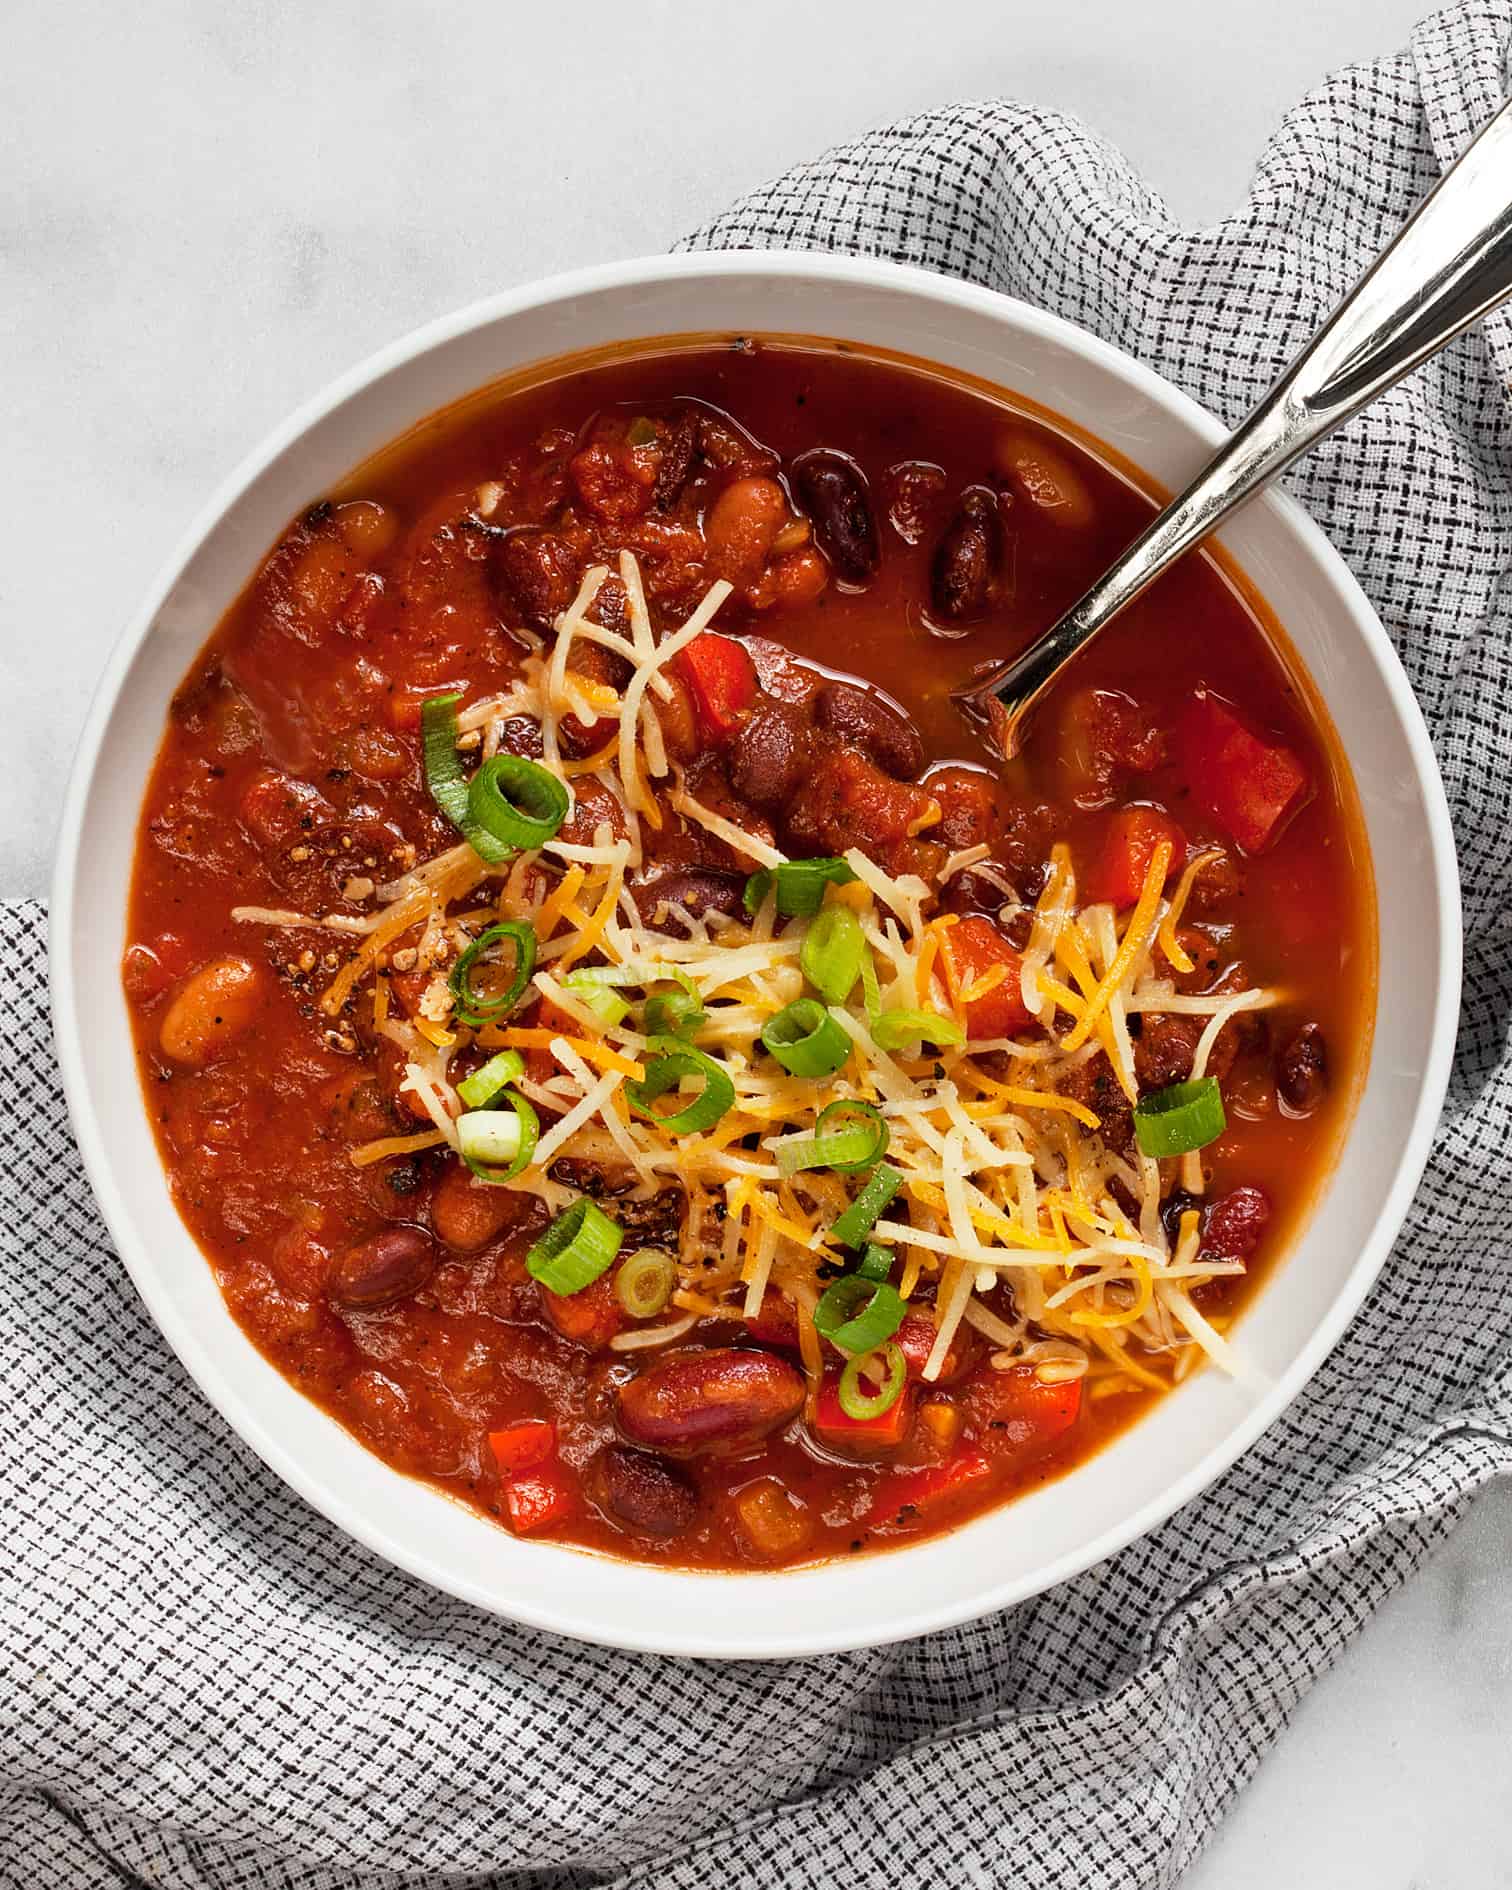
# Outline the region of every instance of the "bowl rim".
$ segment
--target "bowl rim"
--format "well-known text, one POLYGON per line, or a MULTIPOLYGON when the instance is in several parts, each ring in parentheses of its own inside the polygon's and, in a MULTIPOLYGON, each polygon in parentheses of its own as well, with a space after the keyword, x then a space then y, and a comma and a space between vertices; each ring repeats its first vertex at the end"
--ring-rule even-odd
POLYGON ((951 1604, 904 1610, 884 1626, 847 1638, 794 1626, 755 1649, 731 1635, 616 1632, 613 1622, 584 1622, 524 1588, 503 1607, 496 1592, 397 1543, 363 1506, 317 1476, 218 1371, 212 1354, 139 1255, 88 1079, 69 949, 75 926, 75 882, 89 790, 103 740, 138 651, 200 545, 264 471, 332 411, 383 377, 478 327, 570 298, 689 277, 816 278, 867 289, 902 290, 1002 318, 1113 371, 1211 447, 1227 436, 1221 423, 1190 396, 1131 355, 1061 317, 995 290, 919 267, 879 258, 777 249, 687 252, 624 259, 539 279, 473 302, 405 333, 323 386, 291 412, 225 477, 184 530, 113 645, 83 723, 64 796, 51 886, 49 976, 55 1043, 72 1129, 96 1200, 124 1266, 158 1327, 205 1398, 270 1468, 313 1508, 390 1564, 493 1615, 575 1639, 630 1651, 703 1658, 791 1658, 886 1645, 984 1617, 1073 1577, 1153 1530, 1222 1475, 1300 1394, 1352 1320, 1386 1261, 1426 1166, 1449 1078, 1459 1008, 1463 951, 1458 869, 1447 798, 1420 705, 1378 615, 1341 556, 1298 501, 1273 486, 1251 502, 1273 510, 1315 562, 1326 568, 1380 674, 1408 745, 1426 816, 1441 953, 1427 1056, 1400 1162, 1359 1252, 1328 1307, 1282 1374, 1192 1467, 1135 1511, 1040 1568, 981 1586, 951 1604))

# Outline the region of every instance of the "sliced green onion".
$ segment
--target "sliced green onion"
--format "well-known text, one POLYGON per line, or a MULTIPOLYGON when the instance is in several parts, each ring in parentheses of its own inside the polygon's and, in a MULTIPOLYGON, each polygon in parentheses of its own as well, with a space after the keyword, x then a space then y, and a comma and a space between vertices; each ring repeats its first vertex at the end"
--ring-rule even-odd
POLYGON ((623 1229, 590 1200, 583 1196, 560 1215, 526 1254, 527 1272, 550 1291, 567 1297, 584 1289, 601 1276, 614 1261, 623 1239, 623 1229))
POLYGON ((861 1246, 870 1231, 900 1188, 903 1178, 898 1170, 885 1163, 879 1163, 869 1176, 861 1191, 833 1223, 831 1231, 835 1239, 845 1246, 853 1248, 861 1246))
POLYGON ((793 1135, 778 1140, 772 1148, 778 1170, 785 1178, 802 1171, 826 1168, 848 1173, 869 1169, 885 1152, 891 1131, 874 1105, 858 1100, 836 1099, 819 1112, 813 1135, 793 1135))
POLYGON ((850 1052, 850 1039, 831 1013, 813 998, 798 998, 769 1020, 761 1031, 761 1041, 770 1054, 790 1073, 805 1078, 818 1078, 832 1074, 844 1064, 850 1052))
POLYGON ((457 704, 462 700, 459 692, 428 699, 422 704, 421 717, 423 759, 428 790, 438 807, 488 864, 497 864, 509 857, 510 848, 479 825, 470 810, 470 792, 456 748, 458 737, 457 704))
POLYGON ((878 1048, 890 1053, 901 1051, 908 1045, 926 1041, 938 1047, 959 1047, 965 1043, 965 1029, 959 1021, 932 1010, 895 1009, 882 1013, 872 1021, 871 1034, 878 1048))
POLYGON ((862 1256, 855 1269, 856 1274, 861 1278, 874 1281, 884 1281, 888 1278, 894 1257, 893 1251, 875 1242, 868 1241, 863 1249, 862 1256))
POLYGON ((539 1120, 529 1101, 514 1092, 504 1092, 489 1108, 472 1110, 458 1118, 457 1128, 460 1152, 466 1165, 478 1179, 495 1185, 512 1181, 531 1164, 539 1137, 539 1120))
POLYGON ((749 878, 742 898, 747 915, 755 916, 770 889, 775 888, 777 912, 785 916, 811 916, 819 911, 827 884, 850 884, 857 876, 844 858, 826 857, 781 863, 774 871, 763 869, 749 878))
POLYGON ((538 848, 555 836, 569 812, 569 795, 564 783, 536 762, 519 756, 502 754, 482 763, 468 789, 468 813, 471 821, 506 848, 521 851, 538 848))
POLYGON ((885 1281, 872 1281, 850 1273, 833 1282, 820 1297, 813 1311, 814 1328, 834 1345, 853 1355, 868 1353, 893 1336, 903 1321, 906 1306, 896 1289, 885 1281))
POLYGON ((862 968, 862 961, 867 949, 862 927, 855 913, 840 903, 822 907, 815 915, 801 946, 800 961, 804 975, 829 1005, 842 1005, 848 999, 862 968))
POLYGON ((592 976, 590 971, 571 972, 563 981, 563 989, 578 999, 601 1023, 612 1026, 621 1023, 630 1011, 630 1004, 614 990, 592 976))
POLYGON ((882 1416, 894 1406, 903 1392, 907 1376, 906 1358, 898 1345, 888 1342, 881 1347, 881 1359, 885 1372, 883 1382, 875 1394, 869 1395, 862 1389, 863 1370, 876 1364, 876 1357, 852 1357, 842 1371, 837 1390, 838 1402, 845 1415, 858 1422, 868 1422, 882 1416))
POLYGON ((495 1096, 524 1072, 524 1060, 518 1051, 506 1050, 495 1054, 474 1073, 457 1084, 457 1093, 469 1109, 485 1109, 495 1096))
POLYGON ((659 984, 651 988, 646 997, 643 1014, 646 1033, 680 1038, 693 1036, 707 1019, 700 995, 690 979, 683 976, 675 983, 659 984))
POLYGON ((625 1084, 624 1093, 633 1110, 675 1136, 702 1132, 715 1125, 735 1102, 734 1084, 725 1066, 675 1036, 659 1035, 648 1040, 654 1060, 647 1064, 645 1078, 625 1084), (651 1105, 689 1076, 703 1077, 703 1087, 697 1096, 674 1113, 658 1114, 651 1105))
POLYGON ((448 977, 458 1021, 475 1028, 500 1020, 516 1005, 525 991, 535 968, 537 938, 532 928, 524 921, 509 921, 490 926, 461 954, 448 977), (474 974, 478 968, 495 964, 486 954, 507 940, 514 948, 514 970, 508 989, 498 995, 477 988, 474 974))
POLYGON ((637 1251, 620 1264, 615 1276, 614 1291, 620 1306, 632 1318, 649 1319, 661 1312, 669 1301, 677 1276, 676 1262, 670 1254, 658 1249, 646 1248, 637 1251))
POLYGON ((1203 1148, 1223 1133, 1227 1123, 1219 1085, 1217 1079, 1206 1076, 1157 1091, 1140 1099, 1133 1112, 1135 1137, 1142 1154, 1157 1158, 1177 1156, 1203 1148))

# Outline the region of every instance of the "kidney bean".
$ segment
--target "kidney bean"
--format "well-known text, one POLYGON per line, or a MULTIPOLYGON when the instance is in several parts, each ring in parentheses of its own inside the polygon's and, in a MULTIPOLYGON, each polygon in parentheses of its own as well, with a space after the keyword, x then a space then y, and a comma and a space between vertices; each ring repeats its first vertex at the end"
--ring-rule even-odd
POLYGON ((573 784, 573 808, 559 831, 560 838, 573 844, 593 845, 600 826, 607 826, 615 840, 626 837, 627 829, 624 811, 619 801, 607 787, 589 777, 580 779, 573 784))
POLYGON ((1328 1076, 1325 1044, 1322 1031, 1316 1023, 1309 1022, 1300 1028, 1279 1052, 1276 1059, 1276 1087, 1286 1107, 1294 1114, 1307 1114, 1317 1107, 1327 1088, 1328 1076))
POLYGON ((661 456, 653 492, 653 506, 665 510, 676 504, 690 475, 698 449, 700 422, 696 412, 684 410, 675 417, 662 433, 659 441, 661 456))
POLYGON ((791 1421, 803 1407, 804 1379, 790 1363, 765 1351, 718 1348, 672 1356, 642 1372, 619 1390, 617 1422, 626 1439, 676 1456, 735 1453, 753 1446, 791 1421))
POLYGON ((635 887, 634 896, 648 926, 673 936, 686 936, 686 929, 677 915, 666 909, 679 904, 697 919, 712 910, 734 917, 742 911, 745 876, 712 869, 696 868, 666 872, 635 887))
POLYGON ((1241 1186, 1216 1199, 1207 1210, 1202 1231, 1201 1252, 1210 1257, 1247 1259, 1258 1245, 1271 1211, 1268 1196, 1258 1187, 1241 1186))
POLYGON ((338 1256, 327 1284, 327 1295, 339 1305, 356 1310, 376 1309, 410 1296, 428 1281, 437 1260, 431 1236, 421 1228, 403 1224, 384 1228, 345 1248, 338 1256))
MULTIPOLYGON (((1147 1013, 1139 1021, 1139 1030, 1134 1042, 1135 1071, 1142 1091, 1158 1090, 1186 1080, 1190 1076, 1195 1049, 1205 1020, 1173 1014, 1147 1013)), ((1131 1031, 1135 1020, 1130 1018, 1131 1031)))
POLYGON ((687 683, 677 673, 664 670, 662 674, 671 691, 667 698, 655 697, 654 708, 667 752, 673 759, 686 762, 699 753, 702 745, 699 734, 696 705, 687 683))
POLYGON ((260 847, 269 850, 279 849, 318 827, 336 821, 336 810, 315 785, 267 766, 255 770, 243 789, 238 804, 239 819, 260 847))
POLYGON ((731 740, 727 758, 728 775, 735 792, 752 805, 773 811, 785 806, 797 788, 805 770, 803 752, 804 718, 797 706, 779 702, 766 702, 742 723, 731 740))
POLYGON ((588 1467, 588 1487, 591 1498, 616 1523, 634 1534, 668 1537, 683 1534, 691 1525, 698 1509, 697 1493, 684 1472, 659 1457, 611 1443, 598 1452, 588 1467))
POLYGON ((501 1235, 532 1218, 533 1197, 475 1180, 464 1166, 453 1163, 443 1175, 432 1200, 431 1219, 435 1237, 454 1250, 467 1253, 479 1250, 501 1235))
POLYGON ((863 750, 888 773, 898 780, 914 780, 924 765, 924 752, 921 738, 910 720, 874 691, 843 682, 832 682, 822 687, 814 698, 817 722, 863 750))
POLYGON ((811 520, 817 542, 841 579, 853 585, 864 585, 875 573, 879 560, 878 537, 866 481, 858 466, 847 456, 822 447, 803 454, 794 462, 793 474, 798 493, 811 520))
POLYGON ((935 617, 951 625, 969 622, 983 614, 989 604, 1002 535, 995 496, 983 488, 971 488, 963 495, 959 510, 937 546, 931 569, 931 606, 935 617))
POLYGON ((265 974, 249 960, 229 955, 212 961, 195 972, 174 998, 164 1015, 160 1030, 160 1047, 170 1060, 196 1069, 216 1061, 254 1022, 266 984, 265 974))

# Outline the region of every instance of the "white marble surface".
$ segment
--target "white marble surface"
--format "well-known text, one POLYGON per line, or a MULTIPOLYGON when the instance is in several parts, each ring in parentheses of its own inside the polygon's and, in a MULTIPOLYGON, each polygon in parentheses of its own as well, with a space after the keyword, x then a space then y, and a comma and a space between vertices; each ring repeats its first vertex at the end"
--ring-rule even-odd
MULTIPOLYGON (((60 782, 86 698, 116 627, 209 489, 284 412, 347 364, 408 327, 495 288, 579 263, 662 248, 740 191, 874 122, 963 96, 1009 93, 1076 112, 1124 146, 1185 218, 1212 218, 1238 201, 1254 154, 1279 113, 1331 66, 1403 41, 1419 0, 1276 0, 1234 8, 1202 0, 1059 0, 1043 9, 966 0, 930 9, 875 0, 771 0, 747 7, 597 0, 538 8, 468 0, 442 8, 373 0, 360 7, 58 0, 6 9, 0 77, 0 691, 11 706, 14 751, 0 777, 0 895, 43 891, 60 782)), ((1512 1805, 1504 1757, 1512 1732, 1512 1491, 1486 1495, 1449 1547, 1381 1613, 1310 1699, 1187 1884, 1198 1890, 1485 1890, 1512 1884, 1512 1805)))

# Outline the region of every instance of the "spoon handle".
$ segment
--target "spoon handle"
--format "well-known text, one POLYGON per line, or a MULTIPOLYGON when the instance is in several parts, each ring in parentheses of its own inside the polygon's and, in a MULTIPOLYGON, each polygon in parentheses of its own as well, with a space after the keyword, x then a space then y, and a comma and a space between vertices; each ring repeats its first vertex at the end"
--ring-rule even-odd
POLYGON ((1079 648, 1174 561, 1212 531, 1231 511, 1303 453, 1512 293, 1512 103, 1488 122, 1275 385, 1203 469, 1060 620, 1016 658, 970 686, 967 699, 985 707, 1005 755, 1016 753, 1024 718, 1038 697, 1079 648))

